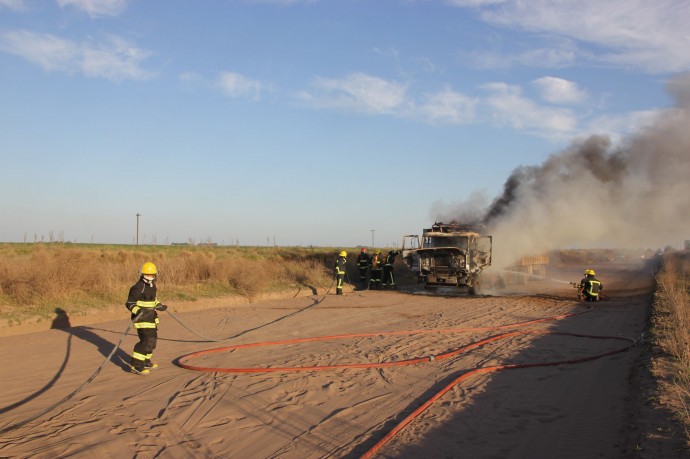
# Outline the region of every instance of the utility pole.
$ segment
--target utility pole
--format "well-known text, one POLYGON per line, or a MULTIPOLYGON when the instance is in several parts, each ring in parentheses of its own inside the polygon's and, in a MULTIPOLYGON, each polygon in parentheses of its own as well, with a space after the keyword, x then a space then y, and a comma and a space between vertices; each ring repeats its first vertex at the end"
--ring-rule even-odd
POLYGON ((375 229, 371 229, 372 237, 372 249, 375 246, 374 241, 374 235, 375 229))
POLYGON ((136 215, 137 220, 136 233, 136 245, 140 244, 139 243, 139 218, 141 215, 142 214, 138 213, 136 215))

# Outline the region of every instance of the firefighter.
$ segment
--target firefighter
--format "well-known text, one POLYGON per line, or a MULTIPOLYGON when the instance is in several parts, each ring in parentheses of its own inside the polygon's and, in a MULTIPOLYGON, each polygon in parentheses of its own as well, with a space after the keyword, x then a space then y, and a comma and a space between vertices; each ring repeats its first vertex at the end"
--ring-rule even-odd
POLYGON ((363 247, 360 253, 357 258, 356 262, 360 273, 360 282, 365 286, 367 276, 367 272, 371 265, 371 256, 367 252, 367 248, 363 247))
POLYGON ((378 290, 381 286, 382 270, 382 258, 380 249, 376 249, 375 253, 371 260, 371 272, 369 284, 369 288, 378 290))
POLYGON ((393 267, 396 257, 401 253, 397 250, 390 250, 386 256, 383 263, 383 280, 382 284, 384 288, 390 287, 395 289, 395 284, 393 267))
POLYGON ((141 267, 139 280, 130 288, 128 298, 125 305, 132 315, 132 319, 140 341, 134 347, 130 363, 130 368, 133 373, 141 375, 146 375, 150 373, 150 369, 155 369, 159 366, 151 361, 152 355, 157 343, 157 328, 159 321, 157 311, 165 311, 168 307, 157 300, 157 289, 155 284, 157 275, 157 268, 152 262, 146 262, 141 267))
POLYGON ((580 283, 580 291, 583 299, 590 302, 599 301, 600 293, 603 289, 603 285, 595 276, 595 271, 591 269, 588 269, 584 271, 585 278, 582 279, 580 283))
POLYGON ((334 267, 334 271, 336 284, 336 295, 343 295, 343 281, 346 274, 346 263, 347 251, 341 251, 336 259, 334 267))

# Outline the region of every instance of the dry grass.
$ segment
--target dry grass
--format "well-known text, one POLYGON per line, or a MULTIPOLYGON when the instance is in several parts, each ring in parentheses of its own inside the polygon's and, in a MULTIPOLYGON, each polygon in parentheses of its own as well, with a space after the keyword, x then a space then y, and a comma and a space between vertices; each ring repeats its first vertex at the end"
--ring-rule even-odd
POLYGON ((686 252, 664 254, 662 270, 657 274, 658 296, 655 306, 653 321, 653 331, 659 345, 670 358, 670 362, 674 376, 672 383, 680 408, 678 413, 685 426, 687 436, 690 437, 690 253, 686 252))
POLYGON ((70 313, 80 314, 90 309, 107 307, 125 302, 129 287, 138 279, 138 270, 145 261, 153 261, 159 269, 159 296, 162 301, 189 300, 235 294, 252 299, 259 293, 282 290, 300 284, 319 288, 330 285, 335 249, 216 247, 124 246, 86 246, 67 244, 1 244, 0 249, 0 318, 11 323, 19 323, 33 317, 48 318, 58 307, 70 313))

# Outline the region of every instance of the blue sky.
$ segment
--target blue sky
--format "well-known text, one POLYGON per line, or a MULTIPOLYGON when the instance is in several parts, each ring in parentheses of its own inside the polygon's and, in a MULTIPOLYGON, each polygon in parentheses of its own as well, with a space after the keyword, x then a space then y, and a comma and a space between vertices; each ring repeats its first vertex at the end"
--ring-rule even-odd
POLYGON ((665 92, 666 81, 690 70, 690 2, 683 0, 529 0, 215 0, 0 0, 0 213, 0 241, 15 242, 56 239, 84 243, 134 243, 139 212, 139 243, 214 242, 225 244, 351 246, 362 244, 377 246, 399 244, 403 234, 417 233, 475 195, 487 206, 501 192, 505 181, 519 165, 541 165, 550 155, 591 134, 606 134, 616 143, 648 125, 676 103, 665 92))

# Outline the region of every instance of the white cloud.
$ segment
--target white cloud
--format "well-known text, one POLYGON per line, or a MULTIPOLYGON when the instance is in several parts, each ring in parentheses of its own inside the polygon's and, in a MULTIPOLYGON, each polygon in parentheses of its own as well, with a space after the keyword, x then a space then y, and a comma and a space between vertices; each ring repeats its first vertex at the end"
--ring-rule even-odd
POLYGON ((579 88, 575 82, 555 77, 546 76, 532 81, 540 92, 542 98, 547 101, 553 103, 578 103, 584 101, 587 96, 586 91, 579 88))
POLYGON ((571 41, 564 42, 558 48, 554 47, 530 49, 521 53, 517 53, 512 59, 517 63, 521 65, 535 67, 540 67, 557 68, 569 66, 575 63, 578 55, 580 54, 574 45, 571 41))
POLYGON ((506 69, 518 65, 541 68, 560 68, 570 66, 574 64, 579 53, 575 47, 571 43, 563 43, 560 48, 555 47, 530 49, 530 50, 519 52, 512 52, 508 54, 493 51, 485 52, 474 52, 469 55, 468 60, 471 65, 480 69, 506 69))
POLYGON ((479 7, 483 6, 501 4, 506 2, 508 0, 446 0, 446 4, 447 3, 454 6, 469 7, 479 7))
POLYGON ((251 97, 257 101, 260 97, 263 86, 259 81, 253 80, 237 73, 231 72, 223 72, 217 81, 217 85, 225 95, 235 98, 244 97, 251 97))
POLYGON ((656 124, 668 110, 649 110, 645 111, 636 111, 628 113, 618 114, 609 114, 597 117, 589 121, 585 129, 585 134, 602 134, 607 135, 615 142, 619 142, 627 135, 634 133, 640 133, 656 124))
POLYGON ((448 89, 444 91, 428 95, 425 102, 416 107, 412 111, 412 116, 422 119, 432 124, 440 123, 457 124, 465 124, 475 120, 475 112, 478 100, 448 89))
POLYGON ((25 1, 23 0, 0 0, 0 9, 5 8, 15 11, 23 11, 26 7, 25 1))
POLYGON ((481 87, 491 93, 483 102, 487 110, 487 116, 497 125, 508 125, 517 130, 526 131, 545 137, 561 138, 570 136, 575 132, 578 124, 575 116, 571 110, 566 109, 541 106, 522 95, 522 91, 520 87, 503 83, 488 83, 481 87))
POLYGON ((354 73, 340 79, 331 79, 316 77, 313 82, 316 92, 302 95, 311 103, 320 107, 343 109, 372 114, 391 114, 398 113, 406 105, 407 85, 390 81, 360 73, 354 73))
POLYGON ((0 34, 0 50, 9 53, 17 55, 40 66, 47 71, 58 71, 70 74, 81 73, 88 77, 105 78, 114 81, 126 79, 140 80, 152 77, 152 73, 142 69, 140 65, 151 53, 134 47, 119 37, 111 36, 103 43, 78 43, 48 34, 41 34, 23 30, 16 30, 0 34))
POLYGON ((321 0, 246 0, 251 3, 264 4, 292 5, 294 4, 305 3, 309 4, 312 3, 317 3, 321 0))
POLYGON ((123 12, 127 5, 127 0, 57 0, 59 6, 63 8, 66 6, 70 6, 85 12, 90 16, 94 17, 105 16, 116 16, 123 12))
POLYGON ((313 82, 314 90, 300 94, 302 99, 319 108, 334 109, 377 115, 389 115, 419 120, 431 124, 465 124, 474 120, 477 100, 450 89, 421 96, 417 102, 409 93, 409 88, 407 84, 391 81, 360 73, 354 73, 338 79, 315 78, 313 82))
MULTIPOLYGON (((418 120, 431 124, 443 124, 460 125, 477 122, 488 122, 496 126, 508 126, 516 130, 547 138, 560 140, 567 139, 578 132, 578 119, 573 111, 568 109, 541 105, 522 95, 522 87, 500 83, 489 83, 481 87, 489 93, 486 97, 471 97, 448 88, 441 91, 413 96, 408 85, 358 73, 339 79, 315 78, 314 83, 315 90, 300 94, 303 100, 318 108, 331 109, 379 115, 388 115, 418 120)), ((561 90, 560 98, 565 97, 566 90, 561 90)), ((574 94, 580 94, 570 86, 574 94)))
POLYGON ((507 0, 500 8, 486 7, 481 16, 489 22, 509 27, 516 27, 536 32, 560 35, 603 48, 593 59, 614 65, 638 67, 648 72, 672 72, 690 70, 690 35, 687 30, 690 19, 690 2, 683 0, 561 0, 557 2, 550 0, 507 0))
POLYGON ((27 31, 11 31, 0 34, 0 50, 23 57, 23 58, 40 66, 49 71, 58 70, 63 70, 67 71, 73 68, 73 64, 78 60, 79 48, 76 44, 67 40, 48 34, 40 34, 27 31))
POLYGON ((179 80, 186 83, 193 83, 202 82, 204 81, 203 77, 199 74, 194 72, 186 72, 179 75, 179 80))

